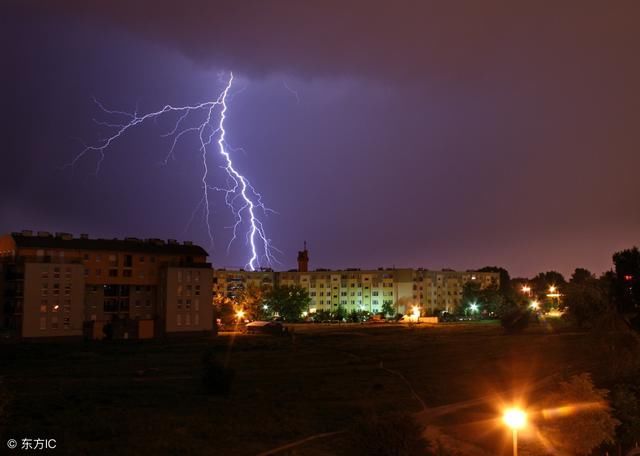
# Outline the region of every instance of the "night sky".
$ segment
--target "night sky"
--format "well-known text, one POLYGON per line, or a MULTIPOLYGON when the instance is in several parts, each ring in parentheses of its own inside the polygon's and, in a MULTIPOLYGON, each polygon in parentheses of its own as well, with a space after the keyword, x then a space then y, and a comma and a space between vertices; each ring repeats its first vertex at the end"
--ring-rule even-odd
MULTIPOLYGON (((611 267, 611 253, 640 242, 640 146, 640 3, 636 2, 508 2, 438 2, 306 1, 64 1, 48 8, 35 1, 5 2, 0 19, 2 66, 0 73, 0 233, 26 229, 87 233, 104 238, 129 236, 189 239, 210 248, 201 217, 185 228, 200 197, 200 163, 195 141, 184 141, 168 166, 159 166, 171 143, 161 136, 171 124, 149 122, 112 145, 98 175, 92 175, 98 157, 90 154, 73 169, 63 168, 86 144, 97 141, 107 131, 91 119, 106 120, 91 100, 94 96, 112 109, 143 112, 160 109, 165 103, 186 104, 216 98, 230 69, 237 75, 227 123, 228 138, 238 166, 278 214, 268 216, 264 225, 281 253, 279 269, 292 268, 304 240, 309 243, 311 267, 414 267, 467 269, 491 265, 505 266, 513 276, 528 276, 552 268, 567 274, 577 265, 601 272, 611 267)), ((215 267, 240 267, 247 261, 247 248, 239 241, 227 252, 230 218, 217 194, 212 216, 216 237, 215 249, 209 249, 215 267)))

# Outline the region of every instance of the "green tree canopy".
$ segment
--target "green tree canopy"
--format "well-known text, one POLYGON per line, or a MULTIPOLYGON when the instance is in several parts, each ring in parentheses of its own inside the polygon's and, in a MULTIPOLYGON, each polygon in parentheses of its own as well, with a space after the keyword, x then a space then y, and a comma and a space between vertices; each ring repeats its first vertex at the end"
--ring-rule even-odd
POLYGON ((463 309, 460 310, 468 309, 471 304, 477 304, 479 312, 483 314, 490 314, 492 313, 496 315, 500 313, 505 302, 505 297, 500 291, 497 284, 493 284, 487 287, 482 287, 480 283, 476 281, 472 281, 467 283, 463 286, 462 303, 463 309))
POLYGON ((276 313, 286 320, 296 320, 301 318, 302 312, 307 311, 311 300, 306 289, 296 285, 276 286, 265 294, 263 301, 271 311, 276 313))
POLYGON ((597 447, 605 443, 612 443, 615 433, 615 429, 619 422, 612 417, 611 409, 607 400, 608 391, 595 387, 589 374, 585 373, 571 377, 567 382, 562 382, 551 392, 546 395, 542 404, 545 411, 543 418, 538 424, 542 433, 556 449, 569 454, 589 454, 597 447), (571 414, 557 413, 553 412, 564 406, 570 406, 571 414))
POLYGON ((381 310, 384 315, 388 317, 389 316, 395 316, 396 312, 395 307, 391 301, 385 301, 382 306, 381 310))

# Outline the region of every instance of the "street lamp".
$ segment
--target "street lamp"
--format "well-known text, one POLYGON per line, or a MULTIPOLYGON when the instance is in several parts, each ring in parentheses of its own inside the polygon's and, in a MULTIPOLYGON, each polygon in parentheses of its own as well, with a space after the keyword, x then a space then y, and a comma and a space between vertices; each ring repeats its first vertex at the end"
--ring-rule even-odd
POLYGON ((522 292, 528 296, 530 296, 531 291, 531 287, 527 285, 523 285, 522 288, 522 292))
POLYGON ((539 302, 536 300, 532 300, 530 304, 530 308, 533 310, 538 310, 539 308, 539 302))
POLYGON ((504 423, 512 430, 513 442, 513 455, 516 456, 518 455, 518 444, 517 431, 525 427, 527 420, 527 414, 522 410, 518 408, 510 408, 504 411, 503 418, 504 423))
POLYGON ((245 314, 246 313, 242 310, 238 310, 236 313, 236 318, 237 316, 238 321, 241 321, 245 314))

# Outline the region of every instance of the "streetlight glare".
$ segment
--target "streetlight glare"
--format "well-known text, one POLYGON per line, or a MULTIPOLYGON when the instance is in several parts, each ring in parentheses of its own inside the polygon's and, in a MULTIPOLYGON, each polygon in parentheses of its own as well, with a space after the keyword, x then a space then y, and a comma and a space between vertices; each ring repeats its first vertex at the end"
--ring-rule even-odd
POLYGON ((539 307, 539 302, 536 300, 535 300, 530 303, 530 308, 534 310, 537 310, 539 307))
POLYGON ((513 430, 523 429, 526 425, 527 419, 527 415, 523 410, 516 408, 511 408, 504 411, 503 420, 506 425, 513 430))

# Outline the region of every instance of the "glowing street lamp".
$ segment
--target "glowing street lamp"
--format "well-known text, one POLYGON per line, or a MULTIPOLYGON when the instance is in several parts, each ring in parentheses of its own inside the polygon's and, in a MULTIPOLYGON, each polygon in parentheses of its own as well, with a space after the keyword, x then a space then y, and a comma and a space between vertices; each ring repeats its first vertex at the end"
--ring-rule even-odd
POLYGON ((479 308, 478 304, 474 302, 469 305, 469 310, 472 312, 470 313, 474 313, 478 312, 479 308))
POLYGON ((245 313, 243 310, 239 310, 236 312, 236 316, 239 322, 243 317, 244 317, 245 313))
POLYGON ((524 428, 527 423, 527 416, 526 412, 521 409, 517 408, 510 408, 505 410, 503 416, 503 420, 507 427, 508 427, 512 430, 513 442, 513 455, 517 456, 518 452, 518 448, 517 431, 524 428))
POLYGON ((530 304, 530 308, 533 310, 538 310, 539 308, 539 301, 535 300, 532 300, 530 304))
POLYGON ((531 291, 531 287, 527 285, 523 285, 521 289, 523 293, 527 295, 528 296, 530 296, 531 291))

